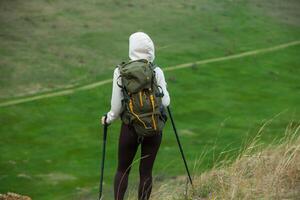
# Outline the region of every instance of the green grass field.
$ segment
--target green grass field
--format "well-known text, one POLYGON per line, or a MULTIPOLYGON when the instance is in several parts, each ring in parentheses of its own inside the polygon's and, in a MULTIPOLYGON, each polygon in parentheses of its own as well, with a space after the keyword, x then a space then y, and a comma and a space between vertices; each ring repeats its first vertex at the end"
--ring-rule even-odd
MULTIPOLYGON (((157 63, 163 68, 179 64, 234 54, 300 40, 299 1, 289 0, 284 3, 278 0, 250 1, 243 0, 221 1, 196 0, 182 1, 129 1, 77 1, 67 2, 46 0, 40 1, 31 0, 26 3, 22 1, 0 1, 0 103, 25 96, 86 84, 110 78, 115 65, 128 58, 128 38, 131 33, 140 30, 147 32, 153 39, 156 45, 157 63)), ((281 136, 289 123, 299 124, 300 118, 300 59, 299 55, 300 44, 276 51, 242 58, 165 72, 171 99, 171 105, 183 146, 191 168, 202 156, 202 161, 192 170, 194 175, 208 169, 218 160, 222 159, 222 151, 230 151, 229 156, 234 157, 243 143, 253 137, 264 123, 273 118, 272 122, 266 126, 262 139, 266 144, 281 136)), ((102 133, 98 118, 110 108, 111 85, 106 85, 94 89, 77 92, 71 95, 49 98, 6 107, 0 107, 0 193, 11 191, 28 195, 36 199, 93 199, 97 196, 100 166, 102 133)), ((169 122, 166 127, 162 145, 155 164, 154 175, 157 183, 185 173, 176 142, 169 122)), ((112 200, 112 181, 116 166, 117 145, 120 121, 109 127, 105 176, 105 197, 112 200)), ((138 180, 138 163, 133 167, 130 179, 130 189, 135 190, 138 180)))

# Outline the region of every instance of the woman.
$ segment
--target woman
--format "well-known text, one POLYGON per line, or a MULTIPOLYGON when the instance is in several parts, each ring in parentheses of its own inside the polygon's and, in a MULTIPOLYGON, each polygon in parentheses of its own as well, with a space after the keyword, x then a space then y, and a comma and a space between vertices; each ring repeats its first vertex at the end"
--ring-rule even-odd
MULTIPOLYGON (((118 166, 114 181, 114 194, 116 200, 123 200, 128 184, 128 176, 130 171, 131 165, 140 143, 141 145, 141 157, 139 169, 140 175, 140 180, 138 194, 138 200, 145 200, 149 199, 152 187, 152 170, 156 155, 160 146, 162 137, 162 132, 153 136, 145 137, 139 144, 138 136, 136 132, 132 126, 122 122, 119 140, 118 161, 118 166)), ((153 63, 155 56, 154 45, 150 37, 146 34, 142 32, 136 32, 129 37, 129 55, 130 61, 145 59, 149 62, 153 63)), ((122 111, 122 102, 123 96, 122 89, 118 86, 122 85, 119 78, 120 74, 119 67, 114 70, 113 86, 111 104, 111 109, 107 114, 106 123, 109 124, 119 117, 122 111)), ((159 67, 154 68, 156 81, 157 85, 161 88, 164 95, 161 100, 164 107, 168 106, 170 102, 169 94, 166 88, 166 84, 163 72, 159 67)), ((102 117, 101 123, 105 124, 105 117, 102 117)))

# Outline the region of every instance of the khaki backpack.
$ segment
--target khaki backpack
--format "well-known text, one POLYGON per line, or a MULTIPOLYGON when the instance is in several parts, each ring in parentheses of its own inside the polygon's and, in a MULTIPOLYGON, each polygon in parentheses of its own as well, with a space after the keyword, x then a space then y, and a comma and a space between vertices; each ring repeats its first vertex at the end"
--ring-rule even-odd
POLYGON ((120 77, 122 81, 122 85, 118 86, 122 88, 124 98, 122 102, 123 109, 121 114, 121 118, 124 123, 133 125, 134 128, 139 137, 143 137, 152 136, 161 133, 166 121, 166 117, 164 108, 162 104, 162 100, 163 94, 161 87, 157 85, 155 75, 155 65, 148 61, 144 59, 133 61, 127 63, 123 63, 118 66, 120 73, 120 77))

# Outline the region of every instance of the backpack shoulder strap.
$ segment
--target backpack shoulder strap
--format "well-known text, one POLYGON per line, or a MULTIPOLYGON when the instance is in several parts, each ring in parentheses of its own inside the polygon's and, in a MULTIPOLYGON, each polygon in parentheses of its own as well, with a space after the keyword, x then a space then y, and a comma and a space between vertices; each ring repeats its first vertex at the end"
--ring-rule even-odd
POLYGON ((153 71, 156 67, 159 67, 154 63, 150 62, 150 67, 153 71))
POLYGON ((153 63, 151 63, 150 66, 153 71, 153 79, 152 84, 154 84, 158 89, 159 87, 159 91, 155 94, 156 96, 157 97, 161 97, 161 99, 164 95, 163 90, 161 86, 157 84, 156 77, 156 73, 155 68, 159 67, 157 64, 153 63))
MULTIPOLYGON (((120 73, 121 69, 126 63, 124 61, 120 63, 121 64, 116 65, 116 69, 117 67, 120 73)), ((121 76, 120 74, 117 78, 117 85, 121 88, 123 88, 123 86, 118 83, 118 81, 121 77, 121 76)))
MULTIPOLYGON (((123 84, 123 80, 121 85, 120 83, 119 85, 118 81, 119 79, 123 79, 122 78, 121 74, 120 74, 117 79, 117 84, 120 89, 121 87, 122 94, 123 92, 124 101, 127 102, 128 102, 130 98, 126 89, 124 85, 123 84)), ((122 62, 115 67, 119 69, 120 72, 121 70, 121 68, 128 64, 129 63, 127 63, 123 61, 124 62, 122 62)))
POLYGON ((122 62, 115 67, 119 69, 119 70, 127 63, 123 61, 124 62, 122 62))

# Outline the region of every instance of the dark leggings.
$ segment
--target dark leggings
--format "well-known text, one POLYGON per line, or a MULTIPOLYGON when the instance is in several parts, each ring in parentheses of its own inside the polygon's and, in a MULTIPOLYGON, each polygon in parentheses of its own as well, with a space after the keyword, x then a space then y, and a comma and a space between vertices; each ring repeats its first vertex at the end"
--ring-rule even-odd
MULTIPOLYGON (((138 137, 135 131, 132 127, 127 125, 123 123, 121 129, 119 141, 118 160, 118 166, 114 182, 114 190, 115 200, 123 200, 127 188, 128 182, 128 178, 131 167, 131 165, 137 151, 139 145, 138 141, 138 137)), ((141 157, 139 169, 140 176, 140 180, 138 194, 138 200, 147 200, 149 199, 152 187, 152 170, 156 155, 161 144, 162 134, 160 134, 150 137, 145 137, 141 142, 141 157)))

